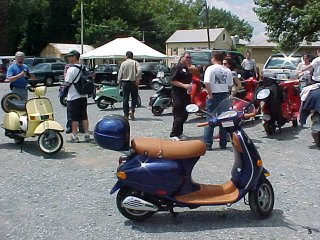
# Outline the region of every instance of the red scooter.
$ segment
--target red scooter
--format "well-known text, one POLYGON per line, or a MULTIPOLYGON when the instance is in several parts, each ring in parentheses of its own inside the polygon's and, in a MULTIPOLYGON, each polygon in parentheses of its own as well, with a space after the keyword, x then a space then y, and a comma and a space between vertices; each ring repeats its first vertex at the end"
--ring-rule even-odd
MULTIPOLYGON (((245 101, 250 102, 254 100, 255 94, 256 91, 259 86, 259 82, 255 77, 251 77, 247 79, 241 79, 241 83, 243 87, 243 89, 239 90, 236 95, 236 97, 245 101)), ((261 112, 260 104, 257 100, 254 104, 256 110, 256 114, 259 114, 260 110, 261 112)))
POLYGON ((262 107, 262 111, 263 115, 262 118, 264 122, 263 125, 267 134, 272 135, 275 131, 277 126, 281 132, 281 128, 285 123, 292 122, 293 127, 297 127, 298 123, 299 109, 301 104, 300 95, 299 80, 278 79, 270 78, 265 78, 263 81, 263 85, 265 88, 269 88, 271 92, 270 96, 266 100, 264 106, 262 107))

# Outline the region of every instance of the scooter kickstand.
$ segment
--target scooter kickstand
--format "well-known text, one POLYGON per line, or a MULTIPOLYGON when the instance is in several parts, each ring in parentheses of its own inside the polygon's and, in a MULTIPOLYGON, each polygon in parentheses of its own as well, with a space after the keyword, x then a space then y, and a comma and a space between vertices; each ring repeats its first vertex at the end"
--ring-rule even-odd
POLYGON ((174 212, 173 208, 169 210, 171 215, 172 215, 173 218, 177 218, 178 214, 177 212, 174 212))

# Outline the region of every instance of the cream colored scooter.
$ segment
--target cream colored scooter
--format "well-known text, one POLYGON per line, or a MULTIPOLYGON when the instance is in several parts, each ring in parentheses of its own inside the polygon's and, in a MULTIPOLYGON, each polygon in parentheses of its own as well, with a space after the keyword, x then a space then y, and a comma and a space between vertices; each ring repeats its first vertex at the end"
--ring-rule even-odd
POLYGON ((49 99, 43 97, 46 93, 46 87, 43 86, 39 87, 28 87, 28 90, 36 96, 28 101, 21 101, 21 98, 17 95, 13 93, 9 93, 2 98, 1 104, 2 108, 5 112, 5 115, 1 127, 5 129, 5 135, 14 140, 17 144, 21 145, 21 150, 25 138, 32 137, 38 137, 38 146, 41 151, 46 154, 54 154, 60 151, 63 145, 63 138, 60 132, 64 132, 64 128, 59 123, 54 120, 53 108, 49 99))

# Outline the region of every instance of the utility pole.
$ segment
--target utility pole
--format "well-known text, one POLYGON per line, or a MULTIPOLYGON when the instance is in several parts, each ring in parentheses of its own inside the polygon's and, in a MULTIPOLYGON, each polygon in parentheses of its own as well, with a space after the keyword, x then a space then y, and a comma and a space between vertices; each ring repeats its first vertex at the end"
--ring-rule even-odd
POLYGON ((203 4, 204 10, 205 10, 206 20, 207 34, 208 46, 209 50, 211 48, 210 45, 210 36, 209 21, 209 8, 207 3, 206 0, 203 4))
POLYGON ((84 50, 84 45, 83 47, 84 43, 84 19, 83 6, 84 2, 83 4, 83 0, 81 0, 81 54, 83 54, 84 50))

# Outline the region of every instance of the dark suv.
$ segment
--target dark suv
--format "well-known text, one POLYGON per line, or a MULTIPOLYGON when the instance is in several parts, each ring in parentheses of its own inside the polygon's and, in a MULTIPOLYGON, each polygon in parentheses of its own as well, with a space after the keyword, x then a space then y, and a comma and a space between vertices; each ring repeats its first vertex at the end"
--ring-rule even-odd
POLYGON ((95 83, 108 82, 112 82, 116 83, 117 81, 117 80, 119 69, 118 65, 114 64, 100 64, 96 66, 94 70, 95 72, 95 83))
POLYGON ((153 78, 154 80, 157 76, 157 73, 160 72, 164 72, 164 76, 166 76, 170 75, 170 68, 165 65, 165 64, 157 62, 145 62, 140 64, 142 72, 142 78, 140 84, 142 85, 146 85, 149 89, 151 86, 153 78))
POLYGON ((64 74, 65 65, 67 65, 63 62, 59 63, 42 63, 37 65, 33 68, 31 69, 30 73, 34 75, 35 77, 35 82, 38 83, 42 83, 46 85, 47 86, 52 86, 55 82, 59 82, 59 80, 60 76, 64 74))
POLYGON ((235 66, 234 66, 237 70, 241 70, 242 69, 241 64, 244 58, 244 56, 240 53, 235 51, 223 50, 191 50, 187 52, 189 52, 192 59, 192 64, 197 66, 200 65, 204 66, 211 65, 211 57, 214 52, 218 52, 222 53, 226 56, 228 54, 230 54, 235 66))
POLYGON ((0 82, 3 82, 6 78, 6 76, 7 70, 11 62, 14 60, 14 56, 0 56, 0 82))
POLYGON ((58 58, 50 58, 34 57, 26 57, 24 61, 24 64, 28 65, 31 68, 37 65, 37 64, 44 63, 65 63, 62 59, 58 58))

